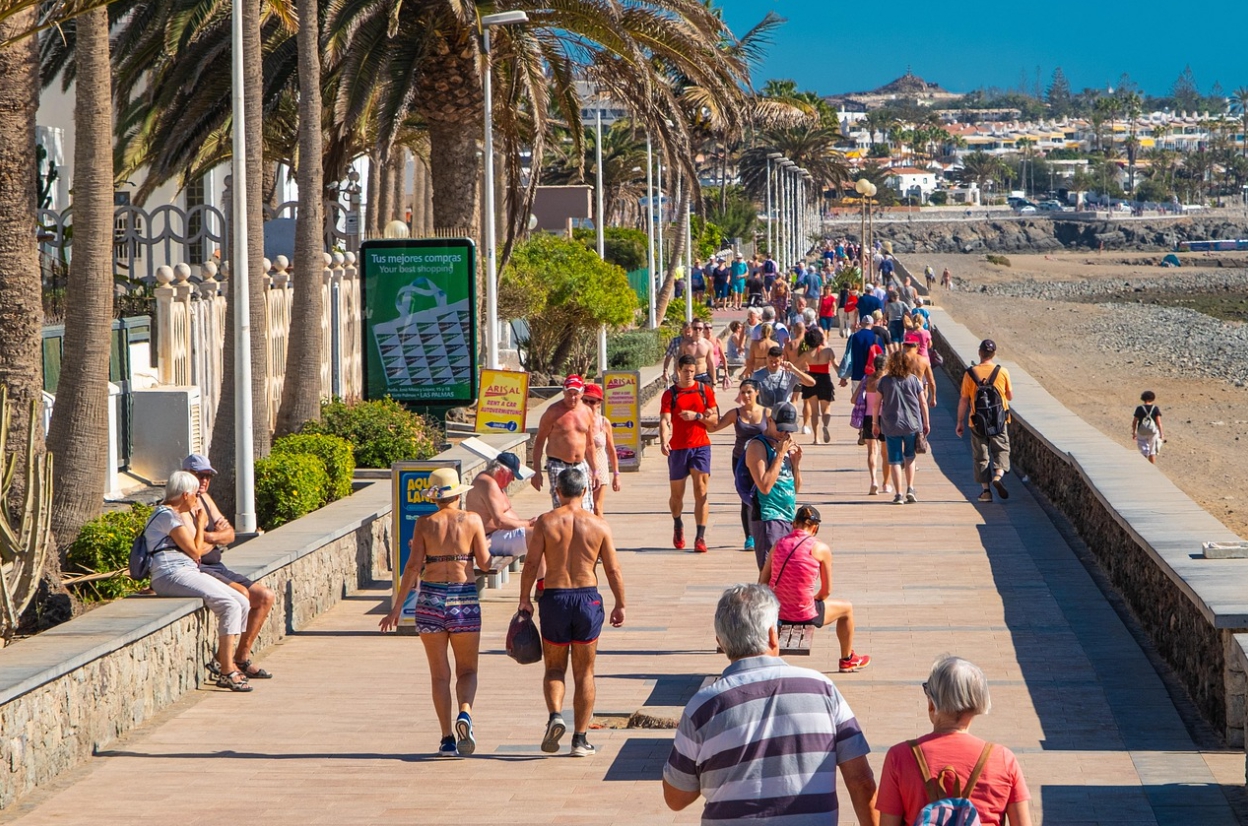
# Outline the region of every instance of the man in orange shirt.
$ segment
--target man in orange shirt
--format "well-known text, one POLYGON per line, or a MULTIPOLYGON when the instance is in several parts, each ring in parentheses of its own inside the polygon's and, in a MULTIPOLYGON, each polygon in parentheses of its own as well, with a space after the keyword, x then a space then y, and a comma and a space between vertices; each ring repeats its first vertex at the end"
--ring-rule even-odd
POLYGON ((956 434, 962 437, 966 424, 970 425, 973 457, 976 465, 977 480, 982 484, 983 490, 979 497, 979 502, 993 502, 993 496, 990 483, 1002 500, 1008 499, 1009 493, 1001 479, 1010 470, 1010 449, 1008 429, 1009 415, 1009 403, 1012 398, 1012 387, 1008 371, 994 362, 998 348, 993 340, 987 339, 981 342, 978 353, 981 363, 967 369, 962 381, 957 419, 956 434))

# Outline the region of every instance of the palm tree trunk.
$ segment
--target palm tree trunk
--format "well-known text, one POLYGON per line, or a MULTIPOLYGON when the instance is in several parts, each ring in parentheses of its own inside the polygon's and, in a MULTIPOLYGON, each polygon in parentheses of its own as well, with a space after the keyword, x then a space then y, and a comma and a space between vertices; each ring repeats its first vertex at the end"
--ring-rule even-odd
POLYGON ((210 458, 219 473, 213 488, 214 499, 226 516, 236 512, 235 487, 235 420, 234 364, 237 357, 234 345, 234 312, 239 302, 234 298, 240 285, 239 273, 247 273, 251 334, 252 433, 254 456, 266 457, 271 449, 267 392, 267 334, 263 258, 263 153, 262 116, 263 68, 261 52, 259 0, 243 0, 245 98, 246 116, 245 139, 248 223, 246 229, 246 250, 231 249, 230 295, 227 304, 222 391, 214 426, 210 458))
POLYGON ((369 165, 366 187, 365 216, 365 239, 379 237, 378 226, 378 208, 379 192, 381 188, 381 169, 378 154, 374 151, 368 155, 369 165))
POLYGON ((64 349, 65 355, 48 436, 48 448, 56 455, 73 459, 54 463, 53 530, 61 547, 67 549, 85 522, 101 513, 107 468, 110 330, 112 315, 113 166, 111 84, 108 11, 102 6, 77 17, 76 41, 74 184, 74 253, 68 275, 64 349))
POLYGON ((393 219, 408 222, 407 208, 408 204, 405 198, 405 187, 407 152, 406 148, 398 148, 395 154, 391 168, 391 192, 390 201, 392 205, 393 219))
POLYGON ((422 237, 425 233, 426 208, 425 197, 425 187, 428 176, 428 169, 424 161, 419 155, 414 155, 413 191, 412 200, 412 233, 414 237, 422 237))
POLYGON ((317 0, 298 0, 299 29, 297 38, 299 93, 299 162, 297 177, 300 200, 296 221, 295 256, 295 285, 293 290, 285 381, 277 421, 277 434, 296 432, 307 420, 320 420, 321 365, 323 334, 321 322, 323 310, 322 297, 324 198, 321 80, 317 0))
MULTIPOLYGON (((685 244, 685 234, 683 230, 683 223, 678 222, 678 230, 676 231, 670 259, 667 260, 663 283, 656 298, 656 317, 661 324, 674 292, 676 268, 682 264, 685 244)), ((675 215, 683 217, 688 212, 690 196, 689 191, 691 187, 687 186, 682 187, 677 203, 675 215)))
MULTIPOLYGON (((31 403, 40 401, 43 381, 41 333, 43 320, 39 259, 35 240, 36 177, 32 173, 39 84, 39 53, 37 37, 29 36, 0 47, 0 331, 0 383, 8 387, 11 413, 8 451, 17 458, 17 468, 26 468, 27 429, 31 416, 31 403)), ((32 607, 40 624, 49 625, 70 618, 73 606, 61 582, 59 555, 47 553, 41 579, 40 593, 32 607)), ((32 8, 0 21, 0 44, 35 26, 37 12, 32 8)), ((0 502, 0 506, 20 514, 28 482, 20 471, 13 479, 7 502, 0 502)), ((43 427, 34 427, 35 453, 45 452, 43 427)))

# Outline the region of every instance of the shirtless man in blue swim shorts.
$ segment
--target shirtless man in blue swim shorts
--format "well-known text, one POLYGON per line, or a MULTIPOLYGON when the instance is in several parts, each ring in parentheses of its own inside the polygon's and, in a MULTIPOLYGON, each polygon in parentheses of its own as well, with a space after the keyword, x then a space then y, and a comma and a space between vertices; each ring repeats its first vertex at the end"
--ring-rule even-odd
POLYGON ((534 613, 530 597, 541 562, 546 561, 545 589, 541 597, 540 625, 545 666, 544 694, 550 716, 541 746, 543 752, 556 753, 566 728, 562 714, 567 666, 570 656, 575 684, 572 756, 583 757, 595 754, 595 747, 587 742, 586 733, 592 719, 595 696, 594 669, 597 643, 605 615, 602 598, 598 591, 595 567, 600 560, 615 602, 610 618, 613 627, 622 626, 625 616, 625 597, 622 576, 608 523, 580 505, 589 481, 584 471, 573 467, 563 470, 556 479, 556 489, 561 505, 537 518, 521 578, 519 611, 534 613))

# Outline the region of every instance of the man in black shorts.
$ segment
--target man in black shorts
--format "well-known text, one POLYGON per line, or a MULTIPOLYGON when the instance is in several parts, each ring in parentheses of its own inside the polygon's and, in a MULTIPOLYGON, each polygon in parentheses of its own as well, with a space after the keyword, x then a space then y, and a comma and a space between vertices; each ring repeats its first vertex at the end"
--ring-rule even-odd
POLYGON ((521 578, 519 610, 532 615, 533 605, 529 598, 542 563, 546 564, 545 589, 541 597, 540 623, 545 669, 543 688, 549 716, 541 747, 543 752, 556 753, 567 726, 562 716, 566 673, 570 654, 575 687, 572 756, 583 757, 596 753, 585 737, 592 718, 595 696, 594 669, 597 643, 605 613, 594 567, 600 560, 615 602, 610 618, 613 627, 621 627, 625 617, 624 584, 608 523, 580 506, 589 481, 582 469, 568 468, 560 473, 555 484, 561 506, 537 518, 521 578))

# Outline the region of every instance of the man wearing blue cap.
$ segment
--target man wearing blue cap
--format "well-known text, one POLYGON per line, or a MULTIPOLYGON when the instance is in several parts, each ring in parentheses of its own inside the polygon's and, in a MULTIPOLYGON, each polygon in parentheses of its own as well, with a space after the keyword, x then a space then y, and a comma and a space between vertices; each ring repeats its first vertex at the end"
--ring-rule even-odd
POLYGON ((223 515, 208 491, 212 479, 217 473, 206 457, 200 454, 191 454, 182 461, 182 469, 195 475, 199 481, 198 502, 197 509, 203 509, 208 517, 208 525, 204 533, 205 540, 213 545, 213 549, 200 558, 200 570, 213 576, 248 596, 250 604, 246 627, 239 639, 235 653, 235 664, 248 678, 267 679, 273 677, 270 673, 251 662, 251 649, 275 602, 275 594, 271 589, 229 569, 221 561, 223 549, 235 540, 235 529, 223 515))

